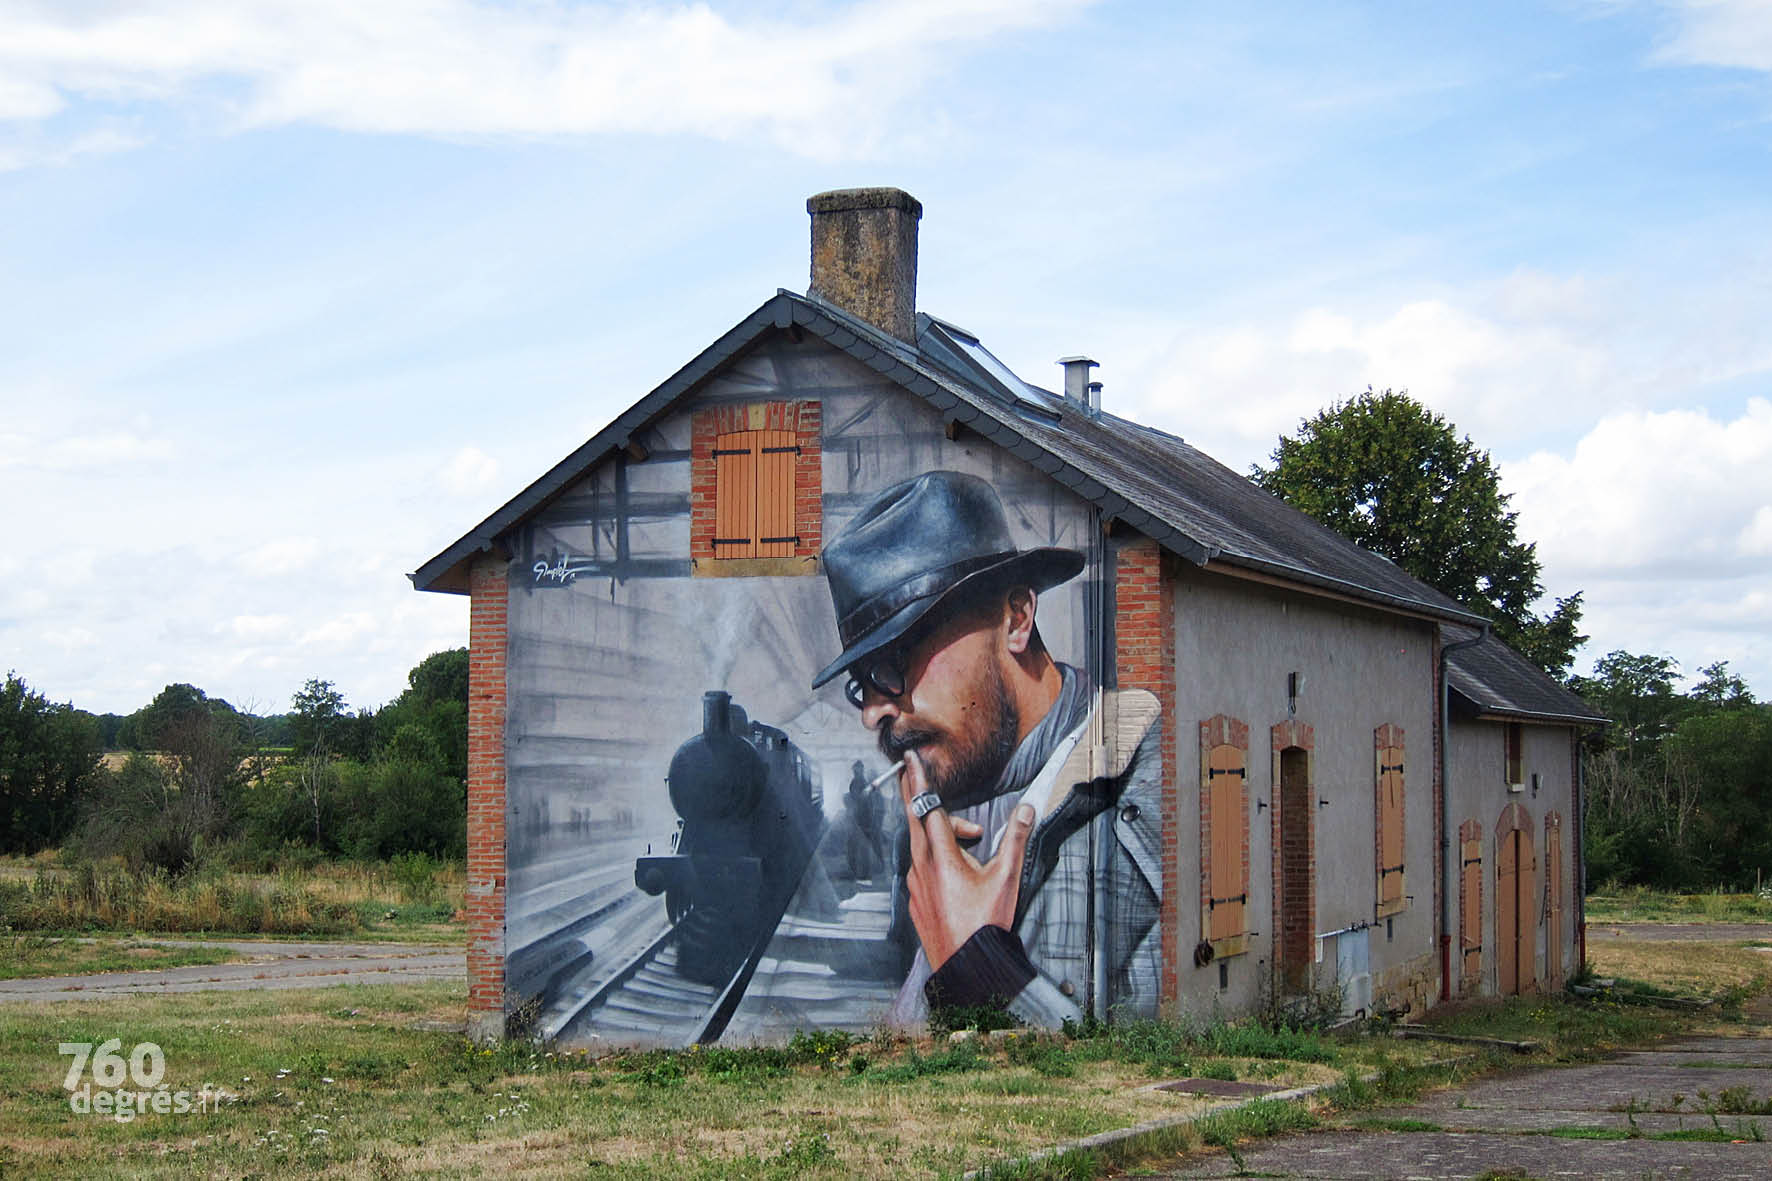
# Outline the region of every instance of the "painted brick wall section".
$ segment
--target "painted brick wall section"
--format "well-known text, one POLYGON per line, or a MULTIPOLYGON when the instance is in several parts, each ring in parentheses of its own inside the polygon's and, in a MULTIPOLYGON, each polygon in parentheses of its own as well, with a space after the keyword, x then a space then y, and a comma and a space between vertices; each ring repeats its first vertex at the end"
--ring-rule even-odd
POLYGON ((1296 989, 1306 986, 1315 951, 1316 908, 1314 726, 1294 720, 1271 726, 1270 735, 1272 797, 1270 802, 1271 848, 1278 852, 1272 859, 1271 880, 1275 957, 1274 972, 1283 968, 1295 974, 1295 979, 1278 981, 1284 987, 1296 989), (1284 753, 1292 748, 1304 752, 1303 783, 1289 782, 1284 774, 1284 753), (1292 894, 1295 905, 1287 905, 1287 880, 1301 884, 1292 894))
POLYGON ((822 545, 822 405, 815 401, 734 403, 694 411, 691 420, 691 559, 712 559, 715 555, 713 541, 716 530, 716 467, 713 452, 717 435, 750 430, 794 430, 799 451, 795 466, 796 557, 815 557, 822 545))
POLYGON ((1164 574, 1161 548, 1155 541, 1140 539, 1118 547, 1115 556, 1115 683, 1122 688, 1140 688, 1152 692, 1160 702, 1163 731, 1162 812, 1162 874, 1160 1003, 1167 1012, 1179 1001, 1177 904, 1179 892, 1177 749, 1173 584, 1164 574))
POLYGON ((505 1000, 506 812, 505 745, 507 676, 507 620, 508 586, 505 562, 487 556, 476 561, 470 573, 470 636, 469 649, 467 877, 466 905, 469 931, 467 956, 469 1027, 501 1035, 505 1000))

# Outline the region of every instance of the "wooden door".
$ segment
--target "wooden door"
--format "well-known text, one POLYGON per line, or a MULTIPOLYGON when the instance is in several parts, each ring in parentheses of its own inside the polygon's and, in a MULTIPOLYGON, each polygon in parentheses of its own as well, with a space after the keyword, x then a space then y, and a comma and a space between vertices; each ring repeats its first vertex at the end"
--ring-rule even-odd
POLYGON ((1529 829, 1519 829, 1514 833, 1518 846, 1516 873, 1519 890, 1516 909, 1518 942, 1515 959, 1519 994, 1533 991, 1536 984, 1536 940, 1540 910, 1537 883, 1537 864, 1532 834, 1529 829))
POLYGON ((1536 942, 1538 913, 1537 864, 1530 832, 1521 828, 1503 832, 1498 843, 1496 906, 1496 948, 1498 971, 1498 990, 1503 995, 1514 995, 1531 991, 1536 983, 1536 942))

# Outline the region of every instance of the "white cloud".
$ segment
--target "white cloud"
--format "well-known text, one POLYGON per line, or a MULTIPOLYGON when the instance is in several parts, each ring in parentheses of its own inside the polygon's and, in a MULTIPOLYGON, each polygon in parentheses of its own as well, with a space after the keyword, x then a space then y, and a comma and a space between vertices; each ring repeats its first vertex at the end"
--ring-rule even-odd
POLYGON ((461 136, 543 136, 609 133, 688 134, 728 140, 756 134, 811 155, 846 155, 891 128, 898 109, 956 47, 988 46, 1012 30, 1051 24, 1094 0, 863 0, 827 12, 799 6, 780 18, 728 16, 707 3, 502 4, 473 0, 136 0, 91 6, 27 5, 0 12, 0 119, 42 119, 68 95, 93 100, 155 102, 191 96, 222 82, 237 98, 227 112, 240 127, 304 123, 361 132, 461 136))
POLYGON ((1519 463, 1503 464, 1506 486, 1513 492, 1522 534, 1537 541, 1541 559, 1567 577, 1620 576, 1652 570, 1666 578, 1700 580, 1772 567, 1750 543, 1763 520, 1772 523, 1772 401, 1753 397, 1738 419, 1720 422, 1705 411, 1630 412, 1606 417, 1568 455, 1540 452, 1519 463))
POLYGON ((1675 298, 1660 285, 1522 270, 1496 281, 1354 306, 1279 308, 1265 319, 1192 323, 1126 379, 1128 413, 1180 433, 1236 469, 1266 459, 1276 439, 1332 402, 1372 388, 1406 390, 1497 456, 1523 453, 1586 427, 1603 415, 1623 409, 1650 411, 1732 380, 1772 372, 1772 338, 1750 325, 1772 315, 1772 291, 1763 282, 1761 252, 1747 248, 1732 265, 1715 258, 1694 261, 1675 298))
POLYGON ((0 469, 11 467, 28 467, 67 471, 113 468, 124 463, 156 461, 171 458, 174 449, 167 440, 117 433, 78 435, 57 439, 49 439, 15 432, 0 435, 0 469))
POLYGON ((1739 535, 1738 544, 1741 554, 1772 557, 1772 504, 1765 504, 1758 508, 1752 519, 1739 535))
POLYGON ((1715 66, 1772 71, 1772 8, 1762 0, 1673 0, 1668 5, 1677 15, 1676 33, 1656 52, 1655 59, 1666 64, 1715 66))
POLYGON ((320 553, 320 543, 313 537, 290 537, 262 544, 240 555, 238 559, 239 566, 250 574, 261 576, 282 576, 308 567, 320 553))
POLYGON ((290 618, 283 614, 262 615, 238 615, 229 620, 225 630, 230 636, 243 641, 260 641, 290 634, 290 618))
POLYGON ((457 451, 443 467, 440 474, 445 488, 456 495, 464 495, 478 492, 490 486, 498 474, 499 465, 497 460, 477 447, 467 446, 457 451))

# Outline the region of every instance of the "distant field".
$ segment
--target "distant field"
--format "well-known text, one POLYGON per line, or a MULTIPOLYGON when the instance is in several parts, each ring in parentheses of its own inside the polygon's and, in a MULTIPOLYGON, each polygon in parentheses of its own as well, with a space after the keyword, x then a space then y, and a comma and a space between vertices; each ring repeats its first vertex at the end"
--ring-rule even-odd
POLYGON ((178 878, 156 873, 132 873, 119 863, 76 863, 50 853, 30 858, 0 858, 0 928, 49 934, 140 933, 231 935, 254 938, 338 938, 452 944, 466 941, 465 923, 457 920, 465 895, 465 868, 458 863, 376 864, 326 863, 265 874, 204 870, 178 878))
POLYGON ((1758 895, 1717 892, 1677 894, 1640 887, 1629 887, 1621 890, 1596 892, 1586 898, 1586 913, 1589 921, 1772 922, 1772 898, 1758 895))

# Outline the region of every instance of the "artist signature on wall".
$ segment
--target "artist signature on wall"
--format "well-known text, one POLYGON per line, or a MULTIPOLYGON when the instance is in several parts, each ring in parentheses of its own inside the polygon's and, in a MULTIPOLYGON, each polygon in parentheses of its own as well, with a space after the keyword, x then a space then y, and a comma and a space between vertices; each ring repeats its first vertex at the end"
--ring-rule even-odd
POLYGON ((558 587, 571 585, 579 575, 593 569, 594 563, 587 559, 576 559, 569 555, 557 550, 550 557, 536 561, 532 567, 532 587, 558 587))

